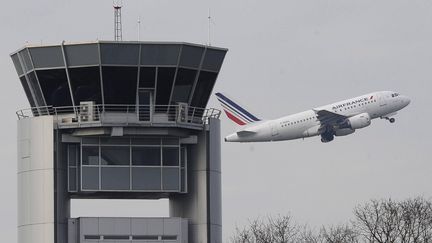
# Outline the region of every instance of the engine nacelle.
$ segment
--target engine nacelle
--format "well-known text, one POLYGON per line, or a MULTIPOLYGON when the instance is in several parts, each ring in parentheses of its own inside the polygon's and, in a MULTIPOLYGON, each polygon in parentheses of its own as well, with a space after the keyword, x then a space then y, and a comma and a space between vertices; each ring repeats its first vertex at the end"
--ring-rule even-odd
POLYGON ((353 130, 360 129, 369 126, 371 123, 371 119, 369 114, 367 113, 361 113, 361 114, 348 118, 345 122, 340 128, 341 129, 349 128, 353 130))
POLYGON ((303 136, 306 137, 316 136, 320 134, 319 130, 320 126, 321 125, 317 125, 317 126, 312 127, 307 130, 303 132, 303 136))
POLYGON ((335 136, 345 136, 351 134, 355 132, 355 130, 350 128, 344 128, 342 129, 337 129, 335 132, 335 136))

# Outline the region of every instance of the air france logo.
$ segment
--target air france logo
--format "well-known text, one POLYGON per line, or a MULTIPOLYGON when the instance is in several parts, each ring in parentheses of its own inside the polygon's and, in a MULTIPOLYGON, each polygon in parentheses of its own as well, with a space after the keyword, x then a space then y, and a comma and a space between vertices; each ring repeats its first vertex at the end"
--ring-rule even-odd
POLYGON ((360 103, 367 102, 368 100, 372 100, 373 98, 373 96, 369 97, 371 98, 366 97, 355 100, 340 104, 337 105, 332 107, 333 110, 335 110, 346 107, 360 103))

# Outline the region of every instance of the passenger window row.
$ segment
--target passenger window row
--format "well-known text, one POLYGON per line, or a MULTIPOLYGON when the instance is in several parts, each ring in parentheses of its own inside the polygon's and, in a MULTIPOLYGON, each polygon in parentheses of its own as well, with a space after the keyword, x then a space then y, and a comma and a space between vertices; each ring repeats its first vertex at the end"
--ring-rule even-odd
POLYGON ((292 125, 299 124, 299 123, 313 120, 317 117, 315 116, 311 117, 309 117, 305 119, 298 120, 293 122, 287 121, 281 122, 281 127, 284 127, 292 125))

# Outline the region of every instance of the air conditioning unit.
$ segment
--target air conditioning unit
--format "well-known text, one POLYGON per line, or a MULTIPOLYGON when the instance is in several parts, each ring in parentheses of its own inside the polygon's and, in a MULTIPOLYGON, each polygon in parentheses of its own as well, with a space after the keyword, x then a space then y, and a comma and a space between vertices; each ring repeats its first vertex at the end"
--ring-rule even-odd
POLYGON ((83 102, 80 102, 80 107, 79 118, 80 122, 90 122, 95 120, 95 113, 96 115, 95 108, 95 102, 93 101, 87 101, 83 102))

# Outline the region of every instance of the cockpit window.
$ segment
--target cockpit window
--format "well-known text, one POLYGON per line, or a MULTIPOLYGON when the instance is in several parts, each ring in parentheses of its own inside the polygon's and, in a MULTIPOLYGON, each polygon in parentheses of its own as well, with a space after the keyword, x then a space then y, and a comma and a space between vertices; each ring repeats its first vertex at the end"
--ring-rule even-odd
POLYGON ((399 93, 394 93, 390 96, 395 97, 399 96, 399 93))

